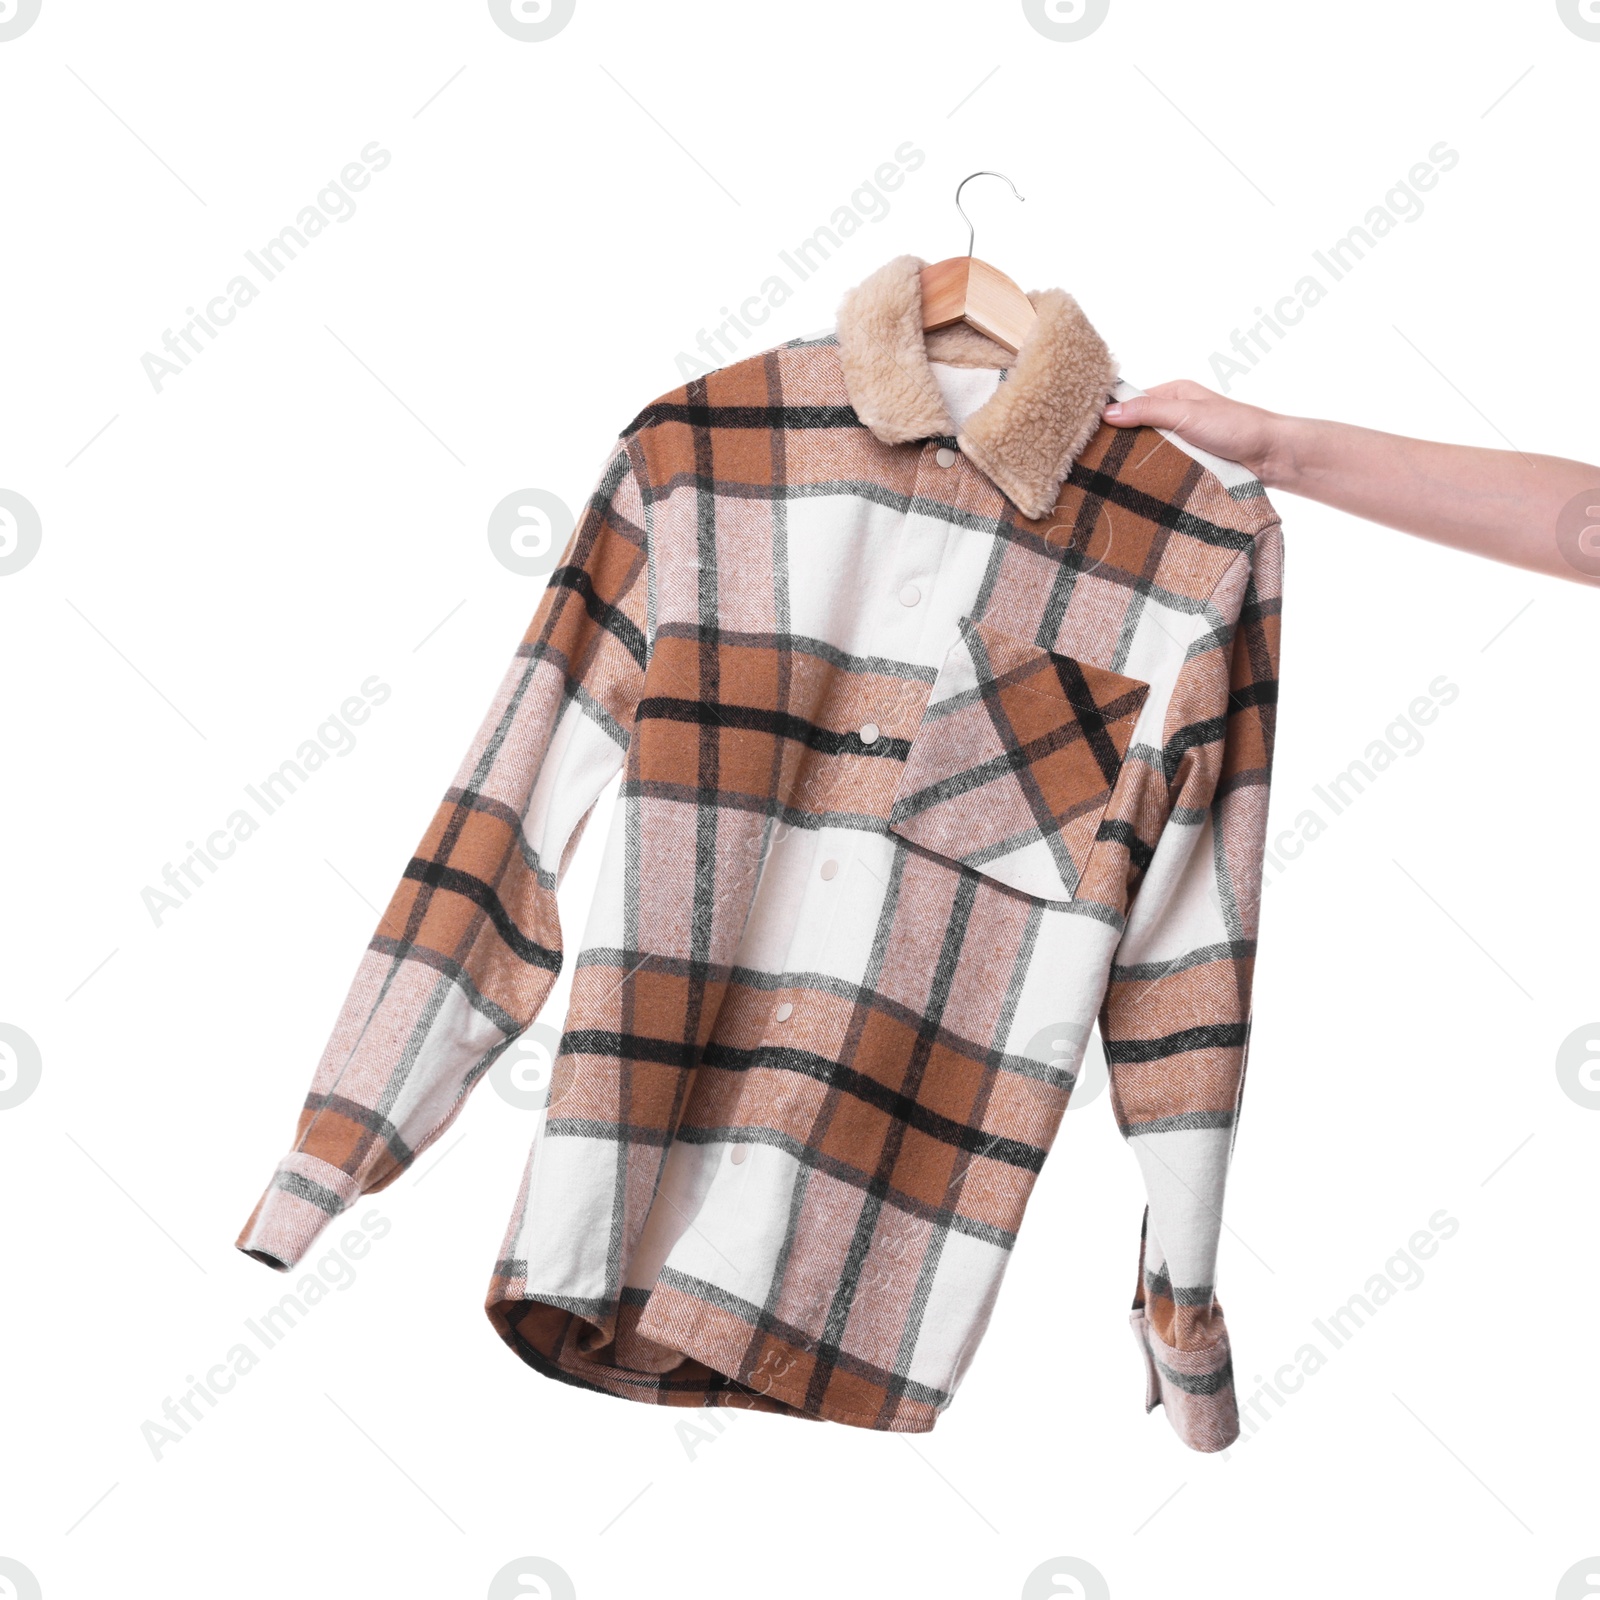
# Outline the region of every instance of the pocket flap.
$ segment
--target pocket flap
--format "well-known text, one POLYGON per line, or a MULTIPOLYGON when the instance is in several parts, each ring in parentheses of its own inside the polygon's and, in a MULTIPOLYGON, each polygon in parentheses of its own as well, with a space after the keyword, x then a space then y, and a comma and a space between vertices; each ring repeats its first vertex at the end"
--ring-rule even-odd
POLYGON ((1029 895, 1050 900, 1069 900, 1075 892, 1150 685, 1002 633, 987 624, 963 618, 958 636, 940 669, 900 779, 889 822, 892 831, 1029 895))

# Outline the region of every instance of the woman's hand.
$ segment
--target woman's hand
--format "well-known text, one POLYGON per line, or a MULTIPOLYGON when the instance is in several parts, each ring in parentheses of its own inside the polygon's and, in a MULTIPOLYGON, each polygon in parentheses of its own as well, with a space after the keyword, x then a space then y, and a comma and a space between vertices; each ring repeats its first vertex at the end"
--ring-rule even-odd
POLYGON ((1151 426, 1171 431, 1201 449, 1243 465, 1266 485, 1313 499, 1374 522, 1494 560, 1576 582, 1600 584, 1600 467, 1571 459, 1418 440, 1336 422, 1285 416, 1234 401, 1190 380, 1163 383, 1142 396, 1105 407, 1104 420, 1117 427, 1151 426))
POLYGON ((1152 426, 1180 433, 1185 440, 1217 456, 1240 463, 1270 487, 1276 483, 1273 475, 1284 444, 1284 419, 1271 412, 1230 399, 1188 379, 1159 384, 1144 396, 1106 406, 1104 420, 1118 427, 1152 426))

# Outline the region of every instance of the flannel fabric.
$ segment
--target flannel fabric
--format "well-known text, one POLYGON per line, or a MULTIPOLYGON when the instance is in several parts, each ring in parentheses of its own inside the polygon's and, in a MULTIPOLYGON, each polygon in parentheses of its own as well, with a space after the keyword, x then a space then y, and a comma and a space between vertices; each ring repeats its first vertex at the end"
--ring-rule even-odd
POLYGON ((239 1247, 279 1269, 294 1266, 332 1216, 398 1177, 448 1127, 488 1068, 535 1018, 564 959, 555 889, 598 796, 622 774, 557 1062, 486 1305, 495 1329, 524 1361, 548 1376, 628 1399, 685 1406, 731 1405, 896 1431, 926 1431, 950 1402, 985 1330, 1029 1198, 1099 1019, 1118 1124, 1140 1163, 1148 1197, 1132 1318, 1148 1389, 1188 1446, 1218 1450, 1238 1435, 1226 1323, 1213 1290, 1223 1191, 1243 1085, 1276 697, 1281 549, 1278 519, 1254 478, 1165 434, 1098 424, 1106 393, 1126 394, 1093 330, 1060 290, 1033 296, 1040 320, 1016 359, 964 328, 922 334, 915 258, 900 258, 852 291, 835 329, 754 355, 661 396, 625 427, 478 732, 367 948, 304 1103, 296 1138, 242 1232, 239 1247), (944 406, 943 377, 989 367, 991 395, 962 421, 944 406))

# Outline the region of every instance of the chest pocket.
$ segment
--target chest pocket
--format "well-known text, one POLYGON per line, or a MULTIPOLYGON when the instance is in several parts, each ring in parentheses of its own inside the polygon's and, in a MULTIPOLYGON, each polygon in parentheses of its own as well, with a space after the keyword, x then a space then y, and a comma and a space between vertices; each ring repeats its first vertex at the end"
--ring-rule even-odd
POLYGON ((889 819, 890 830, 1032 897, 1059 902, 1073 898, 1150 685, 1005 634, 984 623, 962 618, 959 635, 940 667, 898 784, 889 819))

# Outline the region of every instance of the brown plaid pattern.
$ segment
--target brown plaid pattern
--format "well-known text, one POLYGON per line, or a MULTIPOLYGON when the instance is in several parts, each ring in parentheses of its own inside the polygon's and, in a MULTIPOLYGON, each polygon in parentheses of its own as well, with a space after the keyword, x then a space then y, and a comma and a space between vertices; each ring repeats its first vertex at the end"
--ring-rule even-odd
POLYGON ((555 1074, 487 1301, 493 1325, 523 1360, 551 1377, 627 1398, 682 1406, 736 1405, 884 1429, 924 1431, 949 1403, 985 1329, 1029 1196, 1061 1120, 1079 1063, 1036 1041, 1101 1021, 1118 1115, 1150 1192, 1135 1318, 1152 1388, 1188 1444, 1214 1449, 1234 1435, 1226 1330, 1212 1291, 1223 1182, 1242 1082, 1275 702, 1280 549, 1276 517, 1255 484, 1224 479, 1159 434, 1100 429, 1071 467, 1050 515, 1031 520, 942 435, 887 444, 854 410, 831 333, 754 356, 662 396, 626 427, 470 749, 382 918, 316 1072, 295 1140, 239 1241, 271 1265, 292 1266, 332 1215, 402 1172, 449 1124, 492 1062, 536 1016, 564 956, 554 888, 598 794, 620 770, 622 786, 577 967, 555 1074))
POLYGON ((1019 890, 1048 899, 1070 899, 1087 858, 1150 685, 1002 634, 985 623, 963 618, 914 737, 889 817, 890 828, 927 849, 957 860, 1019 890))

